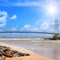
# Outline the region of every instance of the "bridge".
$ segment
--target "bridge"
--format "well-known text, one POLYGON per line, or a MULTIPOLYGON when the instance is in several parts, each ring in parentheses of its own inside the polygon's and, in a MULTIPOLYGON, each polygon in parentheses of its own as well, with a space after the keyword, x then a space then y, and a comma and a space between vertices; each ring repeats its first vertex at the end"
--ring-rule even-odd
POLYGON ((35 31, 0 31, 0 33, 31 33, 42 34, 56 34, 60 35, 60 33, 49 32, 45 32, 35 31))
POLYGON ((60 33, 57 32, 59 32, 58 29, 59 31, 58 24, 58 20, 56 18, 54 25, 55 23, 54 28, 54 32, 47 32, 35 31, 0 31, 0 33, 32 33, 43 34, 55 34, 60 35, 60 33))
POLYGON ((58 35, 60 35, 58 27, 58 20, 55 20, 55 23, 54 32, 47 32, 35 31, 0 31, 0 33, 29 33, 42 34, 54 34, 53 37, 54 40, 59 39, 60 39, 60 36, 58 35))

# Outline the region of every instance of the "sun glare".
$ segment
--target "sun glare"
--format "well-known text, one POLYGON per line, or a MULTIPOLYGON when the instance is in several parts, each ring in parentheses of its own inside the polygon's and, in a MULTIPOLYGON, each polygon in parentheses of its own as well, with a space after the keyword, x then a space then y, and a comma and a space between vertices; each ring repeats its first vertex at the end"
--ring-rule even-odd
POLYGON ((57 7, 52 5, 48 6, 47 5, 46 10, 47 14, 52 16, 53 14, 53 16, 56 15, 57 11, 57 7))

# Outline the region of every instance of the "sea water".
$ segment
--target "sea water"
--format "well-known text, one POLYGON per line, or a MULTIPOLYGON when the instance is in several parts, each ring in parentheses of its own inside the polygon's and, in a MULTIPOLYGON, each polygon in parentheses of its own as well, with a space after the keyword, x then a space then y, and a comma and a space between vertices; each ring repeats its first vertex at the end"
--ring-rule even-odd
MULTIPOLYGON (((60 50, 53 48, 46 47, 42 46, 35 45, 27 44, 22 44, 14 42, 15 43, 11 42, 7 42, 7 44, 9 44, 13 46, 19 46, 27 49, 34 52, 35 53, 40 55, 49 57, 50 58, 54 58, 56 60, 60 60, 60 50)), ((6 42, 5 41, 5 43, 6 43, 6 42)))

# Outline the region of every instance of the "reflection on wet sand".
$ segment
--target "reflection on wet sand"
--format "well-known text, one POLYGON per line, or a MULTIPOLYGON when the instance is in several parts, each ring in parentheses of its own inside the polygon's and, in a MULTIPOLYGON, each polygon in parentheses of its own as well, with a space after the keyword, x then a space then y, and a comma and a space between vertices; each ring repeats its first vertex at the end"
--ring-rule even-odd
POLYGON ((40 55, 42 55, 42 56, 46 56, 51 58, 54 58, 55 60, 60 60, 60 49, 59 49, 59 44, 55 44, 56 43, 52 44, 49 42, 45 44, 44 42, 43 43, 42 42, 40 43, 39 42, 35 42, 33 43, 30 41, 30 43, 29 42, 28 43, 24 40, 24 42, 20 40, 10 40, 8 41, 9 40, 1 41, 0 41, 12 45, 20 46, 32 51, 40 55), (26 43, 25 43, 26 42, 26 43), (44 43, 44 44, 43 43, 44 43), (50 45, 49 44, 50 44, 50 45), (54 44, 55 44, 55 45, 54 44), (49 46, 48 46, 49 45, 49 46), (51 46, 50 46, 51 45, 51 46))

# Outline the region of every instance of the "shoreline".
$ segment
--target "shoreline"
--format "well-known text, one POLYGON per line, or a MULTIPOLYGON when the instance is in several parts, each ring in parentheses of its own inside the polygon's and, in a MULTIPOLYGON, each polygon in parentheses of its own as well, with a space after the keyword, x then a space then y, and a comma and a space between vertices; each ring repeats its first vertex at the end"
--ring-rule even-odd
POLYGON ((10 58, 6 58, 6 60, 54 60, 54 59, 43 56, 35 54, 35 53, 26 49, 22 47, 14 46, 9 45, 5 43, 1 43, 0 45, 7 46, 14 50, 16 50, 24 53, 28 53, 32 56, 24 57, 18 57, 10 58))
POLYGON ((33 38, 35 39, 32 38, 28 39, 27 37, 27 40, 23 38, 24 39, 18 39, 20 38, 16 39, 16 38, 11 39, 13 38, 9 39, 11 38, 6 39, 8 38, 4 39, 2 37, 2 41, 0 38, 0 42, 5 43, 10 45, 10 43, 13 47, 15 43, 17 45, 15 46, 26 48, 24 49, 28 49, 28 50, 33 52, 39 55, 47 57, 52 58, 56 60, 60 60, 60 41, 58 40, 53 41, 55 40, 41 40, 38 38, 39 39, 35 38, 37 39, 33 38), (28 47, 27 48, 27 46, 28 46, 28 47))
POLYGON ((24 39, 25 40, 20 39, 16 40, 18 39, 13 40, 15 39, 8 40, 10 39, 4 39, 6 40, 2 39, 2 41, 0 38, 0 42, 8 43, 8 42, 12 43, 25 44, 29 44, 33 45, 42 46, 48 48, 52 48, 56 49, 56 46, 58 50, 59 49, 60 51, 60 40, 54 40, 56 41, 52 40, 38 40, 40 39, 36 40, 32 39, 26 39, 28 40, 24 39))

